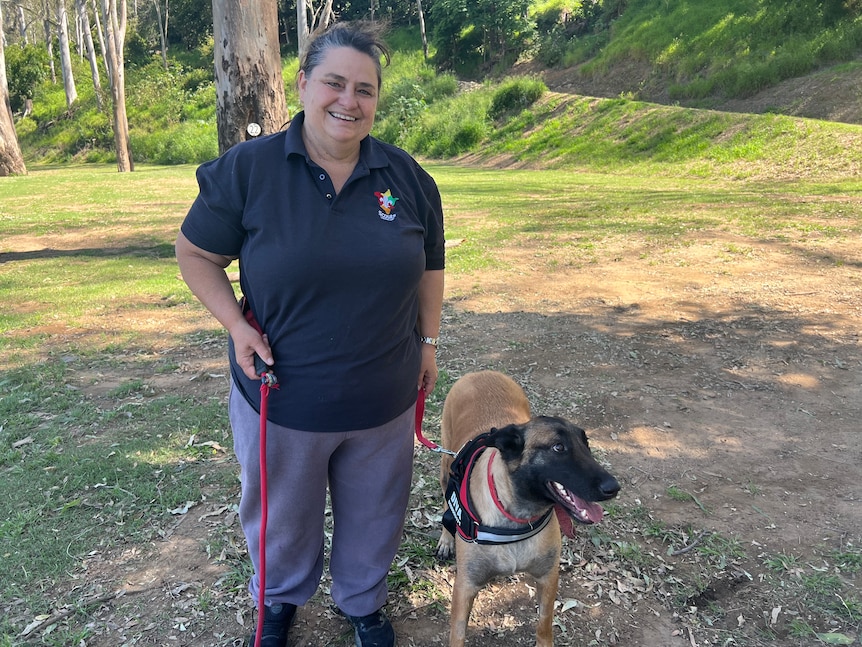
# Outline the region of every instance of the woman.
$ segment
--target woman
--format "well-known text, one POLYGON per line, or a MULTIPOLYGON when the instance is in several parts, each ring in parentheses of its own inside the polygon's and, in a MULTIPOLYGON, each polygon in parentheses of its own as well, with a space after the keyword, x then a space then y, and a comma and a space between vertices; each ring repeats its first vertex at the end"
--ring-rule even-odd
POLYGON ((283 647, 295 612, 316 592, 324 565, 324 514, 327 485, 331 498, 334 528, 330 559, 333 600, 355 627, 356 646, 394 646, 395 634, 382 609, 387 596, 386 578, 401 539, 412 474, 413 426, 417 389, 433 390, 438 375, 435 354, 442 306, 444 255, 443 218, 439 193, 433 180, 406 152, 370 137, 381 85, 381 57, 390 57, 372 24, 343 22, 311 37, 296 79, 303 109, 284 132, 241 143, 198 169, 199 194, 184 221, 176 245, 178 263, 189 288, 228 331, 232 383, 229 411, 242 482, 240 517, 255 571, 248 588, 256 601, 265 596, 263 647, 283 647), (270 394, 267 437, 268 497, 266 591, 259 591, 258 554, 261 509, 259 451, 260 379, 254 368, 255 353, 273 368, 280 386, 270 394), (223 268, 239 257, 244 308, 266 334, 257 332, 238 303, 223 268))

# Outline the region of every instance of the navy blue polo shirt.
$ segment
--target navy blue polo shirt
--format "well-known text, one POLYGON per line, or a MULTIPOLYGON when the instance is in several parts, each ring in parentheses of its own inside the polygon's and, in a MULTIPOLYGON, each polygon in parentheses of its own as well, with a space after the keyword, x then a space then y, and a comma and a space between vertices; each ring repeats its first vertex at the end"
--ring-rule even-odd
MULTIPOLYGON (((306 431, 346 431, 380 426, 405 412, 415 401, 421 353, 417 327, 419 282, 426 270, 444 269, 444 237, 441 199, 434 180, 404 151, 368 136, 361 142, 359 163, 338 196, 327 173, 308 158, 301 136, 304 113, 298 113, 287 130, 239 144, 196 170, 200 191, 182 225, 182 233, 195 245, 214 254, 239 257, 241 288, 272 347, 280 389, 271 392, 268 407, 271 422, 306 431)), ((229 351, 232 379, 245 398, 259 412, 260 381, 248 379, 238 367, 231 345, 229 351)))

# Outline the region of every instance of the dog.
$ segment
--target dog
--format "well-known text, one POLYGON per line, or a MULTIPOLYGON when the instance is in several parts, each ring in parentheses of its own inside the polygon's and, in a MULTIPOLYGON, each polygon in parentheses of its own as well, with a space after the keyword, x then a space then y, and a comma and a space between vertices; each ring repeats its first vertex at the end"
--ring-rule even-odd
POLYGON ((444 528, 437 547, 437 557, 445 561, 456 555, 456 575, 452 595, 449 647, 464 647, 467 627, 474 600, 480 589, 497 576, 525 572, 536 579, 538 600, 537 647, 553 647, 553 611, 558 589, 561 546, 561 527, 558 515, 571 530, 571 519, 584 525, 600 521, 604 511, 597 502, 614 498, 620 489, 618 481, 595 460, 590 451, 584 430, 559 417, 532 417, 530 404, 522 388, 514 380, 494 370, 470 373, 457 380, 444 401, 441 428, 441 447, 460 452, 457 459, 443 455, 440 478, 444 494, 444 528), (452 475, 471 463, 460 486, 452 475), (466 536, 461 521, 467 524, 466 536))

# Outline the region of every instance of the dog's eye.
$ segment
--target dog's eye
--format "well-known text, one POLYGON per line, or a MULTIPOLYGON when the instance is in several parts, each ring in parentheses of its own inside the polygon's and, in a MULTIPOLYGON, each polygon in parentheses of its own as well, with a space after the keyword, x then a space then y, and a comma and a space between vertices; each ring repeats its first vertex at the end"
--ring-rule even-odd
POLYGON ((552 448, 554 452, 559 453, 565 453, 566 449, 565 445, 562 443, 556 443, 552 448))

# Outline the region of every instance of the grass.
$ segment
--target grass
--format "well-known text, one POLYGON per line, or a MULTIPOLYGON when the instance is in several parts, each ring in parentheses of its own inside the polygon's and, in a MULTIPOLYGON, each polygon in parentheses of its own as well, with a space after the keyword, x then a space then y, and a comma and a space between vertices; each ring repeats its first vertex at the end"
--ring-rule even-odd
MULTIPOLYGON (((222 392, 158 387, 160 377, 170 378, 200 347, 224 344, 224 334, 201 309, 178 278, 171 243, 196 190, 193 166, 141 166, 136 173, 120 175, 107 165, 31 167, 29 175, 0 182, 0 287, 15 299, 0 314, 0 582, 0 645, 9 644, 35 615, 70 598, 92 553, 109 556, 133 545, 142 550, 168 529, 188 502, 235 500, 237 487, 222 392)), ((719 163, 714 174, 703 178, 672 165, 655 175, 648 160, 613 173, 582 166, 534 171, 523 169, 495 170, 426 163, 444 195, 448 238, 464 242, 450 251, 448 273, 459 277, 490 268, 503 273, 517 270, 517 262, 499 257, 499 248, 517 249, 547 273, 605 260, 608 248, 624 248, 660 263, 666 251, 713 233, 728 232, 753 242, 715 246, 716 257, 735 254, 765 241, 800 243, 794 253, 805 253, 805 242, 816 236, 854 240, 862 230, 858 199, 862 187, 855 178, 732 179, 719 163)), ((690 574, 661 572, 666 553, 691 544, 701 531, 653 520, 648 506, 616 506, 612 517, 621 525, 592 529, 581 536, 610 562, 661 584, 666 598, 682 605, 718 586, 733 567, 753 569, 738 539, 709 533, 688 554, 698 559, 690 574)), ((859 622, 860 601, 842 582, 860 569, 860 552, 851 546, 823 552, 823 574, 787 555, 758 557, 768 577, 780 578, 782 590, 810 601, 812 612, 848 623, 859 622)), ((402 560, 391 575, 394 587, 435 599, 445 599, 435 583, 415 574, 432 560, 425 544, 434 520, 421 515, 411 523, 402 560)), ((220 586, 238 590, 248 574, 245 561, 228 542, 215 538, 210 549, 232 570, 220 586)), ((86 640, 85 622, 59 624, 44 644, 67 645, 86 640)), ((425 417, 432 432, 438 425, 442 399, 454 379, 444 370, 425 417)), ((417 493, 431 510, 439 494, 432 475, 417 493)), ((793 630, 805 635, 822 630, 823 625, 801 616, 793 630)), ((677 487, 667 498, 692 508, 696 497, 677 487)), ((639 113, 612 102, 607 108, 623 120, 639 113)), ((218 606, 218 589, 199 592, 206 605, 218 606)))
POLYGON ((862 23, 858 16, 831 14, 826 6, 814 0, 802 0, 791 7, 755 0, 731 0, 720 3, 695 3, 678 0, 665 0, 661 2, 632 2, 614 24, 606 46, 595 52, 589 38, 572 41, 564 59, 568 64, 587 59, 583 73, 598 76, 622 61, 635 61, 650 65, 655 71, 671 80, 670 93, 672 99, 700 99, 711 95, 745 97, 787 78, 803 75, 819 66, 852 59, 862 40, 862 23))

